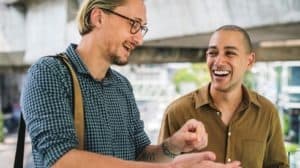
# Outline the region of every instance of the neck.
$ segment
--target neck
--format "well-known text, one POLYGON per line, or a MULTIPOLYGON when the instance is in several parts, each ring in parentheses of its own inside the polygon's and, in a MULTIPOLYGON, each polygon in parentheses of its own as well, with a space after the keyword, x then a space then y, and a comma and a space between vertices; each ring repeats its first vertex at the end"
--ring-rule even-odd
POLYGON ((225 91, 220 91, 210 87, 210 92, 214 103, 218 110, 220 110, 222 113, 221 119, 226 126, 230 123, 238 107, 242 100, 242 88, 241 86, 231 90, 225 91))
POLYGON ((241 102, 242 100, 242 86, 238 87, 235 87, 237 88, 227 91, 220 91, 210 87, 210 92, 214 103, 217 108, 223 112, 221 113, 234 113, 237 108, 241 102))
POLYGON ((110 67, 110 63, 106 58, 106 53, 97 46, 94 44, 96 44, 94 39, 93 41, 93 36, 92 36, 88 34, 83 36, 81 40, 76 49, 77 52, 87 68, 93 78, 97 80, 102 80, 105 76, 109 67, 110 67))

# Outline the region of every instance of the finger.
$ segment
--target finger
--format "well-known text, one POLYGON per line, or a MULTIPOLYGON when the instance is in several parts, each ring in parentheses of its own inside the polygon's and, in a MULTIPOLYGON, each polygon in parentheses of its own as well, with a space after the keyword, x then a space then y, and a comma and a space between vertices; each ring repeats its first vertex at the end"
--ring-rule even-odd
POLYGON ((193 143, 193 147, 198 150, 200 150, 207 146, 208 142, 208 134, 205 132, 202 136, 200 140, 201 141, 194 141, 193 143))
POLYGON ((194 141, 198 141, 198 138, 196 133, 187 132, 183 132, 185 133, 182 133, 183 140, 188 144, 193 144, 194 141))
POLYGON ((234 162, 228 163, 226 164, 226 168, 241 168, 241 162, 237 161, 232 161, 234 162))
POLYGON ((212 152, 211 151, 208 151, 204 152, 196 153, 200 155, 199 157, 203 160, 209 160, 214 161, 216 159, 216 155, 212 152))
POLYGON ((187 132, 194 133, 198 136, 196 137, 200 137, 197 139, 200 140, 203 134, 203 133, 207 132, 205 130, 204 124, 203 126, 202 122, 198 121, 194 119, 190 119, 192 120, 188 120, 184 126, 183 129, 187 132))
POLYGON ((212 161, 204 160, 206 161, 199 162, 199 167, 212 168, 241 168, 240 163, 241 162, 236 161, 226 164, 221 163, 217 163, 212 161))
POLYGON ((187 127, 188 125, 188 132, 195 132, 197 136, 197 140, 200 141, 201 141, 206 132, 205 127, 202 123, 203 122, 198 121, 194 119, 193 120, 189 120, 187 127))
POLYGON ((206 132, 203 124, 201 123, 200 123, 197 125, 196 132, 198 139, 198 141, 201 141, 203 137, 204 134, 205 136, 205 132, 206 132))
POLYGON ((177 161, 178 159, 183 160, 183 159, 186 160, 196 160, 198 162, 207 161, 205 160, 210 161, 214 161, 216 159, 216 155, 212 152, 211 151, 208 151, 204 152, 192 153, 180 155, 177 158, 176 156, 177 161))
POLYGON ((226 165, 222 163, 217 163, 213 161, 203 161, 199 163, 198 162, 199 166, 197 167, 210 168, 226 168, 226 165))
POLYGON ((186 133, 182 136, 184 139, 185 143, 185 147, 184 151, 186 152, 190 152, 188 151, 195 149, 200 150, 207 146, 208 140, 208 136, 206 132, 202 134, 201 138, 197 138, 199 137, 195 134, 193 133, 186 133))
POLYGON ((186 128, 188 128, 188 130, 194 130, 194 132, 199 125, 202 126, 203 126, 202 122, 199 121, 195 119, 192 119, 188 120, 185 124, 186 128))

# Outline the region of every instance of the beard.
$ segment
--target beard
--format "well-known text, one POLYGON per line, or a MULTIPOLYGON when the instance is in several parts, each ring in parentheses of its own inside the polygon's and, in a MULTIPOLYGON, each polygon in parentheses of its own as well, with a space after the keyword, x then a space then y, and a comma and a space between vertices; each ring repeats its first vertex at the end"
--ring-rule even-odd
POLYGON ((116 65, 123 66, 128 64, 128 59, 122 60, 119 56, 115 55, 114 54, 111 58, 111 60, 112 64, 116 65))

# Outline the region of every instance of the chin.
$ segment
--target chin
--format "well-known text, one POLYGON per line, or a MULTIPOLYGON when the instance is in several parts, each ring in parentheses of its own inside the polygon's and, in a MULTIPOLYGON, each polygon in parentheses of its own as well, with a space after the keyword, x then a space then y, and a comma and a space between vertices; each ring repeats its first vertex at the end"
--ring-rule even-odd
POLYGON ((227 92, 229 89, 229 87, 222 84, 216 84, 212 83, 211 87, 213 87, 213 89, 221 92, 227 92))
POLYGON ((124 66, 128 64, 128 62, 116 62, 113 64, 120 66, 124 66))
POLYGON ((113 64, 121 66, 127 65, 128 64, 128 60, 126 59, 127 60, 123 60, 117 59, 119 60, 113 60, 113 64))
POLYGON ((121 56, 116 56, 112 57, 112 64, 118 65, 121 66, 129 64, 128 63, 128 57, 127 57, 123 59, 122 58, 121 56))

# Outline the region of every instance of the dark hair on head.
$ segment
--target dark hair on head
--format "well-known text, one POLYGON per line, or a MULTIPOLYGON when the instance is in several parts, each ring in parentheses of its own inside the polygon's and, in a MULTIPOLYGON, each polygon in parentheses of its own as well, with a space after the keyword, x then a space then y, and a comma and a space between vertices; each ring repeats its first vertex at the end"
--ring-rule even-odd
POLYGON ((215 32, 221 31, 222 30, 237 31, 241 33, 243 35, 245 42, 246 50, 247 48, 249 53, 253 51, 253 49, 250 37, 246 30, 236 25, 226 25, 219 27, 215 32))

